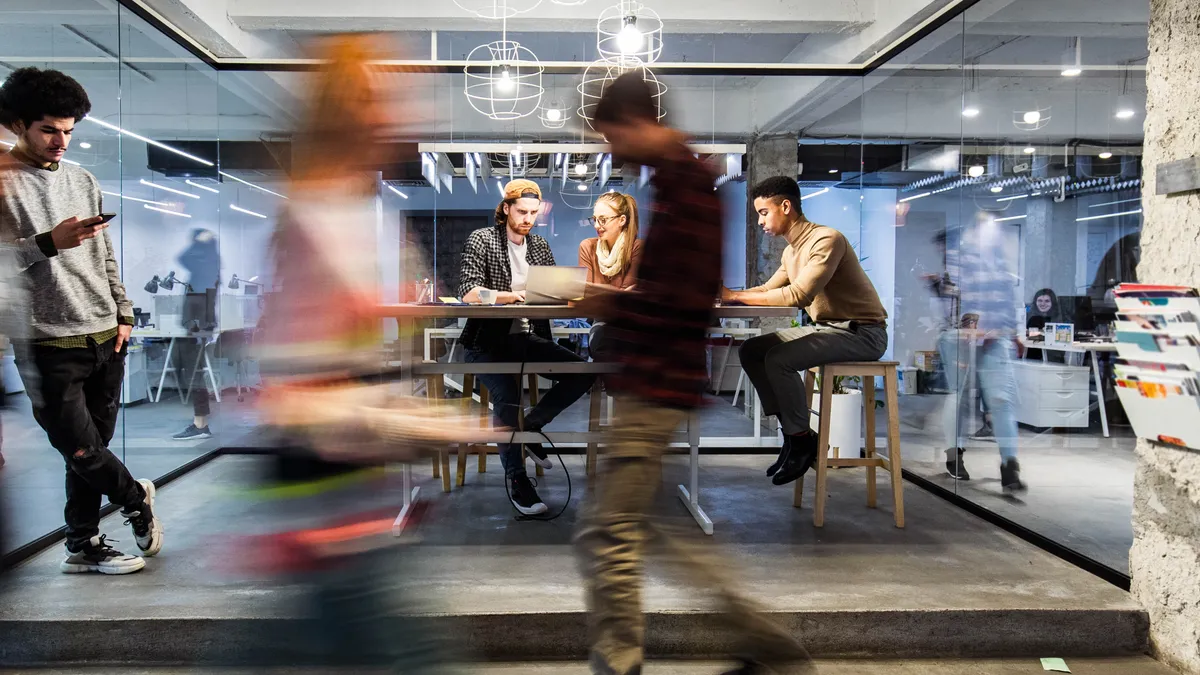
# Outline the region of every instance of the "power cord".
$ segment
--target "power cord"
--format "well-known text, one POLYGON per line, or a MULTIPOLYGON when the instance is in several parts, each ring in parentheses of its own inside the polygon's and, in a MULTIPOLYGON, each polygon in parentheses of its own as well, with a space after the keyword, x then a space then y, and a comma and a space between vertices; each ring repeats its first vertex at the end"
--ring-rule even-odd
MULTIPOLYGON (((572 482, 564 461, 559 453, 555 452, 567 481, 568 489, 567 497, 561 509, 555 514, 551 516, 539 515, 529 515, 521 513, 513 502, 509 484, 509 477, 505 477, 504 484, 509 504, 516 514, 516 521, 534 521, 551 522, 563 515, 569 506, 573 493, 572 482)), ((523 385, 525 370, 527 363, 527 346, 522 356, 520 373, 518 375, 518 405, 523 407, 523 397, 520 392, 523 385)), ((552 449, 556 448, 553 443, 543 431, 539 430, 535 432, 542 436, 552 449)), ((513 445, 518 430, 514 429, 510 437, 509 445, 513 445)), ((527 477, 533 486, 537 487, 537 481, 527 477)), ((522 464, 524 459, 522 455, 522 464)))

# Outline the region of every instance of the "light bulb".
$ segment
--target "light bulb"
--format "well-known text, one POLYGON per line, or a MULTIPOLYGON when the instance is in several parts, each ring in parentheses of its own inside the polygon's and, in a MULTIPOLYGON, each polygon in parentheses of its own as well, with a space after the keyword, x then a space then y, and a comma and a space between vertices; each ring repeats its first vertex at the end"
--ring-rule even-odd
POLYGON ((546 118, 548 121, 555 122, 562 120, 562 110, 555 108, 550 108, 546 110, 546 118))
POLYGON ((630 55, 637 52, 642 48, 644 37, 641 31, 636 27, 636 16, 626 16, 623 21, 624 24, 617 36, 617 44, 622 54, 630 55))
POLYGON ((1023 149, 1024 154, 1033 154, 1036 152, 1036 148, 1032 147, 1027 147, 1023 149))
POLYGON ((990 187, 990 191, 993 193, 999 193, 1003 191, 1003 187, 998 185, 990 187))
POLYGON ((1032 110, 1024 113, 1023 117, 1023 121, 1027 124, 1037 124, 1041 119, 1041 115, 1040 111, 1036 110, 1032 110))
POLYGON ((587 165, 584 163, 577 163, 574 168, 575 173, 578 175, 585 175, 587 172, 587 165))
POLYGON ((579 191, 586 191, 587 189, 587 185, 583 183, 579 183, 581 184, 578 184, 577 189, 579 191))
POLYGON ((1098 154, 1098 158, 1106 160, 1112 158, 1113 152, 1105 151, 1098 154))
POLYGON ((79 142, 79 147, 83 149, 89 149, 93 146, 88 142, 81 142, 80 144, 79 142))
POLYGON ((962 117, 972 118, 977 117, 980 113, 980 109, 974 106, 966 106, 962 111, 962 117))
POLYGON ((1078 76, 1082 73, 1082 69, 1077 66, 1068 66, 1061 71, 1061 75, 1065 77, 1074 77, 1078 76))
POLYGON ((1124 120, 1133 118, 1136 114, 1135 110, 1129 109, 1121 109, 1116 112, 1116 118, 1124 120))
POLYGON ((968 175, 971 177, 979 177, 983 175, 986 169, 981 165, 973 165, 968 168, 968 175))
POLYGON ((833 174, 835 174, 839 173, 839 169, 835 168, 831 168, 828 173, 833 174))
POLYGON ((496 84, 497 89, 502 92, 511 92, 515 85, 508 68, 504 67, 500 73, 500 77, 496 84))

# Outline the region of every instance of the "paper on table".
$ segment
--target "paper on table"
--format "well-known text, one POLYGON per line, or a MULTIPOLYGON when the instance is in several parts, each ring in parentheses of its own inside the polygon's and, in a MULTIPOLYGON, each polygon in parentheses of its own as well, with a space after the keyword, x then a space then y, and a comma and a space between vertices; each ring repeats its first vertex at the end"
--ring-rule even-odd
POLYGON ((1044 671, 1049 671, 1071 673, 1070 669, 1062 658, 1041 658, 1041 663, 1044 671))

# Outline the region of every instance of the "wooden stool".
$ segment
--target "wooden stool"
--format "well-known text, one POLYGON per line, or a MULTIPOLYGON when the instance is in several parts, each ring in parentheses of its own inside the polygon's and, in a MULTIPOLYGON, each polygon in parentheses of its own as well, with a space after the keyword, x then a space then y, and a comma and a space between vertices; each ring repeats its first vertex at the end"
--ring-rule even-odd
MULTIPOLYGON (((814 511, 814 526, 823 527, 827 491, 827 469, 834 467, 867 467, 867 504, 869 508, 876 508, 876 468, 888 470, 891 478, 896 528, 904 528, 902 468, 899 432, 897 362, 891 361, 833 363, 811 369, 805 376, 806 396, 811 405, 813 399, 814 375, 819 373, 821 381, 820 404, 812 408, 819 411, 818 452, 816 463, 816 492, 814 511), (863 404, 866 415, 866 458, 844 457, 848 448, 839 448, 839 458, 829 458, 830 416, 835 377, 858 376, 862 382, 863 404), (877 456, 875 433, 875 376, 884 377, 885 393, 885 408, 888 417, 887 430, 887 457, 877 456)), ((794 507, 800 507, 803 493, 803 479, 799 479, 794 490, 794 507)), ((853 455, 859 454, 855 447, 853 455)))

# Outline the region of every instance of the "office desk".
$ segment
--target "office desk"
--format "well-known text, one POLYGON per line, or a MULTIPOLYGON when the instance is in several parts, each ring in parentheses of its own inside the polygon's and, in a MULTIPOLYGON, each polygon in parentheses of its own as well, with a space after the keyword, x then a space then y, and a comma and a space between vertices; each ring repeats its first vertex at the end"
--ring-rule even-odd
POLYGON ((1028 349, 1038 349, 1042 350, 1043 361, 1047 361, 1047 354, 1050 350, 1065 353, 1084 353, 1090 355, 1093 381, 1095 386, 1102 427, 1103 436, 1107 438, 1110 434, 1105 404, 1103 396, 1102 380, 1099 368, 1097 355, 1101 353, 1117 353, 1117 347, 1115 341, 1091 342, 1073 342, 1068 345, 1048 345, 1041 341, 1032 340, 1026 337, 1020 337, 1020 343, 1028 349))
MULTIPOLYGON (((542 306, 514 305, 429 305, 395 304, 379 306, 379 316, 398 319, 399 327, 398 357, 401 369, 415 379, 423 376, 488 372, 536 373, 575 372, 599 375, 612 371, 612 365, 593 363, 490 363, 482 364, 460 363, 424 363, 422 359, 424 331, 417 329, 416 321, 430 319, 513 319, 524 318, 538 320, 589 318, 576 309, 566 305, 542 306)), ((677 486, 679 496, 705 533, 712 534, 713 524, 698 502, 699 448, 703 440, 699 435, 698 422, 694 414, 689 419, 683 444, 689 449, 690 484, 677 486)), ((794 317, 798 309, 791 307, 722 306, 714 308, 714 319, 786 317, 794 317)), ((552 432, 545 434, 551 443, 566 442, 599 443, 606 435, 600 431, 594 405, 589 431, 585 432, 552 432)), ((405 504, 393 527, 398 534, 420 489, 412 485, 411 466, 404 467, 405 504)), ((514 442, 541 442, 541 434, 528 432, 514 434, 501 432, 505 442, 511 438, 514 442)))
MULTIPOLYGON (((177 339, 194 339, 207 341, 217 335, 220 331, 189 332, 181 328, 167 330, 151 328, 135 328, 131 333, 131 338, 167 340, 168 344, 157 388, 149 400, 155 403, 159 402, 167 373, 175 371, 171 366, 171 360, 177 339)), ((218 403, 221 399, 220 389, 216 381, 206 348, 201 353, 204 360, 211 390, 218 403)), ((187 402, 191 387, 189 381, 186 394, 178 375, 176 375, 176 385, 182 401, 187 402)), ((193 370, 199 364, 199 356, 193 370)))

